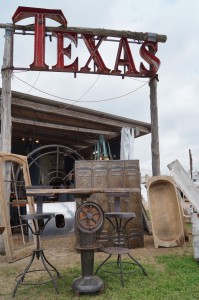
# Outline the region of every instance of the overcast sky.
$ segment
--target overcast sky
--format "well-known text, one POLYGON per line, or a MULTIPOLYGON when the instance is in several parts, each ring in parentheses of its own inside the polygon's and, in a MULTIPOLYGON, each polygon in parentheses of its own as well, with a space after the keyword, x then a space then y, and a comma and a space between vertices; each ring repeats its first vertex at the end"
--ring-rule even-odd
MULTIPOLYGON (((159 43, 159 48, 156 55, 162 62, 159 70, 158 97, 159 131, 161 170, 162 174, 170 174, 166 165, 177 158, 187 172, 189 168, 189 149, 191 149, 194 169, 199 170, 199 145, 198 141, 199 129, 199 62, 198 58, 199 34, 199 20, 198 16, 199 0, 117 0, 74 0, 70 1, 58 0, 38 1, 0 0, 1 14, 0 23, 12 23, 12 17, 18 6, 24 6, 57 9, 61 9, 67 20, 69 27, 85 27, 135 31, 140 32, 151 32, 166 35, 167 39, 166 43, 159 43)), ((76 80, 72 73, 32 72, 19 72, 15 72, 12 81, 12 89, 20 92, 27 93, 47 98, 46 94, 33 89, 31 85, 43 91, 59 97, 80 101, 75 104, 82 106, 141 121, 150 123, 150 112, 149 87, 146 79, 136 80, 132 78, 123 79, 120 77, 77 74, 76 80), (105 99, 117 97, 132 92, 127 96, 107 101, 99 101, 105 99), (24 83, 28 82, 30 86, 24 83)), ((14 46, 14 67, 28 67, 33 61, 33 37, 15 35, 14 46)), ((134 158, 139 159, 142 173, 149 173, 151 169, 151 134, 135 140, 134 158)), ((103 58, 109 68, 113 69, 115 58, 113 43, 107 41, 106 48, 102 48, 103 58)), ((56 43, 54 39, 46 45, 46 63, 50 66, 56 65, 56 43)), ((81 48, 81 41, 73 56, 79 56, 81 67, 86 62, 89 56, 88 50, 81 48)), ((142 60, 139 54, 140 45, 132 45, 132 51, 137 69, 142 60)), ((1 66, 3 61, 4 35, 4 29, 0 29, 0 42, 1 66)), ((30 19, 19 22, 19 24, 30 24, 34 21, 30 19)), ((74 102, 50 97, 55 100, 70 103, 74 102)), ((53 24, 58 27, 58 22, 53 24)), ((46 25, 52 25, 49 21, 46 25)))

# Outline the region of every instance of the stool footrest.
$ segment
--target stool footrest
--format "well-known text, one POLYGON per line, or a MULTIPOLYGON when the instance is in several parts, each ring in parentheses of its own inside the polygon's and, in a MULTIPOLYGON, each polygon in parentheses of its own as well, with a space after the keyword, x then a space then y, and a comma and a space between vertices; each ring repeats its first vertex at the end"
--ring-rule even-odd
POLYGON ((12 296, 14 297, 20 284, 29 285, 38 285, 45 284, 49 282, 52 282, 54 286, 56 293, 58 293, 58 289, 57 287, 56 280, 61 277, 59 272, 57 270, 47 259, 44 254, 43 250, 41 250, 35 249, 37 250, 33 250, 32 256, 30 261, 26 268, 25 268, 24 272, 17 276, 17 279, 19 276, 19 278, 13 292, 12 296), (43 271, 47 272, 51 280, 47 282, 31 283, 26 283, 24 282, 25 276, 29 273, 37 272, 38 271, 43 271), (40 259, 44 267, 43 269, 35 270, 30 270, 30 268, 35 258, 40 259), (51 273, 54 272, 55 272, 57 276, 54 278, 51 273), (50 270, 49 268, 50 266, 50 270))
MULTIPOLYGON (((41 282, 37 282, 39 283, 35 282, 35 283, 31 282, 27 282, 21 281, 20 284, 27 285, 41 285, 46 284, 51 282, 51 280, 47 280, 49 281, 41 282)), ((27 271, 25 275, 29 273, 40 272, 46 272, 46 270, 44 269, 34 269, 36 270, 31 270, 27 271)), ((53 279, 56 280, 60 278, 60 275, 56 274, 56 277, 53 279)), ((16 282, 18 278, 24 274, 25 273, 23 273, 19 274, 16 278, 16 282)), ((56 272, 55 270, 51 269, 51 270, 48 271, 52 272, 56 272)))
POLYGON ((137 272, 140 268, 145 276, 147 275, 147 274, 141 264, 130 255, 130 249, 121 247, 107 247, 101 250, 104 251, 102 252, 109 254, 107 258, 99 265, 95 273, 95 275, 97 274, 100 269, 105 272, 109 273, 118 274, 121 276, 121 281, 122 287, 124 284, 124 276, 125 274, 137 272), (131 259, 133 261, 123 262, 122 260, 122 256, 123 254, 127 254, 131 259), (107 270, 107 268, 105 268, 103 269, 104 266, 108 266, 106 265, 116 265, 118 269, 114 270, 107 270), (117 261, 109 262, 107 262, 111 257, 113 255, 117 255, 117 261), (133 267, 133 269, 129 270, 129 268, 126 272, 123 267, 125 265, 132 265, 133 267))

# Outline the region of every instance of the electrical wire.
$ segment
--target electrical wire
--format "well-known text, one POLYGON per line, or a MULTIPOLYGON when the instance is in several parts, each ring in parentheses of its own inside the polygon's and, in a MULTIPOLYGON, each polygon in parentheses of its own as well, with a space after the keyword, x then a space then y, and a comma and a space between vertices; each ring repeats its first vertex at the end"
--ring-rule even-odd
MULTIPOLYGON (((127 77, 130 79, 141 82, 146 82, 146 80, 141 80, 134 77, 127 77)), ((148 81, 147 80, 147 82, 148 82, 148 81)))
POLYGON ((104 99, 94 100, 78 100, 67 98, 62 97, 51 94, 47 92, 45 92, 35 87, 34 87, 28 83, 21 79, 15 75, 13 75, 15 78, 27 85, 28 85, 34 89, 40 92, 49 96, 51 96, 58 99, 62 100, 69 101, 76 103, 77 101, 79 102, 88 103, 105 102, 107 101, 119 99, 129 95, 135 92, 140 89, 148 83, 149 83, 149 81, 145 81, 144 84, 143 84, 137 88, 127 93, 114 97, 104 99))
POLYGON ((97 79, 95 81, 87 91, 76 101, 79 101, 91 90, 96 83, 100 77, 100 75, 98 75, 97 79))
MULTIPOLYGON (((29 94, 36 84, 39 78, 41 71, 40 71, 38 75, 30 89, 25 93, 26 95, 29 94)), ((21 96, 20 99, 24 99, 25 98, 25 94, 24 96, 21 96)), ((12 73, 12 78, 14 76, 12 73)))
MULTIPOLYGON (((72 105, 73 105, 78 102, 91 90, 98 80, 100 76, 99 74, 96 80, 95 80, 93 84, 89 87, 90 88, 85 91, 87 92, 83 92, 85 93, 77 99, 73 104, 70 104, 66 106, 64 106, 65 109, 71 106, 72 105)), ((30 89, 26 94, 29 94, 32 89, 35 88, 35 85, 38 79, 41 72, 40 71, 33 85, 30 89)), ((21 99, 23 98, 25 97, 21 97, 21 99)), ((18 77, 17 79, 19 79, 18 77)))
POLYGON ((70 104, 64 107, 65 109, 71 106, 72 105, 76 104, 77 102, 81 102, 80 101, 93 87, 97 82, 100 77, 100 76, 99 74, 97 78, 87 91, 80 97, 76 100, 77 101, 72 104, 70 104))
POLYGON ((29 94, 36 84, 38 80, 41 73, 41 71, 40 71, 36 79, 33 84, 33 86, 30 86, 32 87, 28 90, 29 91, 25 93, 28 94, 29 94))

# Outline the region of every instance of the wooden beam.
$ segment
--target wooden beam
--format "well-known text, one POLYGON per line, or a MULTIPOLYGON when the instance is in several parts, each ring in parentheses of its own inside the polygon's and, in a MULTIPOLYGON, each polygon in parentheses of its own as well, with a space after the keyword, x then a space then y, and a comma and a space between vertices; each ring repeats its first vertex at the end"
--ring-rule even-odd
MULTIPOLYGON (((62 136, 54 134, 53 135, 49 133, 50 134, 40 133, 42 134, 37 134, 37 132, 35 132, 35 139, 37 138, 42 145, 47 144, 59 144, 67 146, 74 150, 82 149, 94 146, 97 141, 97 138, 96 140, 92 142, 91 140, 86 139, 86 140, 80 137, 76 137, 76 139, 71 135, 62 135, 62 136)), ((22 140, 22 137, 27 137, 25 138, 32 137, 32 130, 31 130, 30 134, 26 134, 21 131, 16 134, 13 134, 13 137, 14 135, 13 141, 18 142, 22 140)))
POLYGON ((48 113, 56 114, 62 116, 60 115, 67 117, 72 117, 78 120, 91 121, 95 123, 97 123, 109 125, 114 126, 120 128, 125 127, 129 127, 134 128, 139 127, 140 131, 142 131, 146 133, 150 133, 150 124, 146 124, 146 128, 143 123, 135 120, 135 124, 131 124, 134 123, 129 121, 115 120, 108 116, 104 116, 107 114, 103 113, 96 115, 96 114, 80 112, 81 111, 70 110, 66 108, 61 108, 53 106, 47 105, 38 102, 36 106, 34 102, 32 102, 18 98, 13 98, 11 103, 15 106, 28 108, 34 111, 38 111, 48 113))
POLYGON ((118 136, 118 133, 110 131, 97 130, 82 128, 69 126, 54 124, 52 124, 44 122, 34 121, 20 118, 16 118, 12 117, 12 122, 14 123, 25 124, 40 127, 50 128, 55 129, 66 131, 72 131, 86 133, 97 134, 101 134, 108 135, 112 137, 114 137, 118 136))
MULTIPOLYGON (((139 32, 120 30, 116 30, 100 28, 95 28, 75 27, 66 27, 62 26, 56 27, 52 27, 46 26, 46 32, 51 32, 57 30, 62 31, 73 32, 81 34, 90 34, 96 36, 100 36, 118 38, 125 37, 131 39, 136 40, 140 42, 142 41, 146 41, 150 40, 151 36, 155 37, 156 41, 158 42, 165 43, 167 39, 167 37, 168 36, 154 33, 143 32, 139 32)), ((26 32, 30 32, 34 31, 34 25, 18 25, 14 24, 16 25, 12 25, 14 30, 20 30, 25 34, 26 32)), ((5 28, 6 24, 4 24, 0 23, 0 28, 5 28)))
POLYGON ((28 196, 40 195, 47 194, 73 194, 77 197, 76 195, 88 195, 88 196, 95 193, 108 193, 106 194, 115 193, 138 193, 140 192, 140 188, 84 188, 68 189, 62 188, 64 189, 57 189, 35 188, 28 187, 26 190, 27 197, 28 196))
MULTIPOLYGON (((15 123, 13 125, 13 142, 20 142, 26 145, 26 142, 30 137, 33 141, 29 143, 35 143, 35 139, 39 139, 39 143, 43 144, 41 145, 48 144, 61 144, 70 147, 75 150, 76 149, 77 150, 85 148, 92 147, 97 143, 99 135, 93 134, 89 134, 89 136, 88 136, 84 133, 69 131, 62 131, 54 129, 49 130, 48 128, 34 127, 30 125, 23 126, 25 125, 19 123, 17 127, 15 123), (27 140, 23 142, 22 142, 22 138, 23 137, 27 140)), ((106 136, 108 140, 110 136, 106 136)))

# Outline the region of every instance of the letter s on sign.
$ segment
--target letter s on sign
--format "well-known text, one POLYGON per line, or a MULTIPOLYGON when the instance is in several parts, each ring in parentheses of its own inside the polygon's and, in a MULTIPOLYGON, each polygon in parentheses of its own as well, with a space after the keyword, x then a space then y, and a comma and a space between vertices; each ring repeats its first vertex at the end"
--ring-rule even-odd
POLYGON ((157 72, 159 68, 161 63, 159 59, 153 54, 157 52, 157 42, 149 42, 149 41, 143 43, 140 49, 140 55, 150 66, 150 70, 146 69, 143 63, 140 64, 140 72, 142 75, 151 77, 155 75, 157 72), (146 49, 147 46, 149 50, 146 49))

